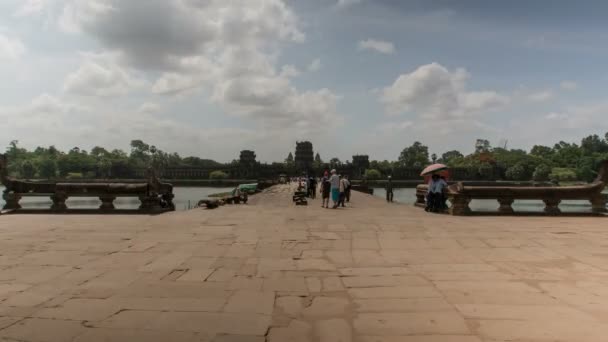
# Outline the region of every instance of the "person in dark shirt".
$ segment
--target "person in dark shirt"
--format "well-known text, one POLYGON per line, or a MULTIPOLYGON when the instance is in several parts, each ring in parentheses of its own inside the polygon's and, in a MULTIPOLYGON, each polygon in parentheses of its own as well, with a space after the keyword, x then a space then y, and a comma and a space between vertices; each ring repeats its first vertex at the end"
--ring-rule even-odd
POLYGON ((310 197, 311 199, 315 199, 316 197, 317 181, 315 177, 313 176, 311 176, 309 181, 310 191, 310 197))
POLYGON ((388 181, 386 185, 386 199, 389 203, 393 202, 393 190, 392 177, 390 176, 388 176, 388 181))
POLYGON ((322 179, 321 183, 322 203, 322 207, 327 208, 329 208, 329 201, 331 189, 331 185, 329 181, 328 175, 326 172, 324 176, 322 179))

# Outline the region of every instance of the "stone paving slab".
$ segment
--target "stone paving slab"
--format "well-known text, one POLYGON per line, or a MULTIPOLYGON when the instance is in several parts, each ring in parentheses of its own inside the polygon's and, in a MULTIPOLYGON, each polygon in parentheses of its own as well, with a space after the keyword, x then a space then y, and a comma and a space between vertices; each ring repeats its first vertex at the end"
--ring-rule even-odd
POLYGON ((63 341, 94 342, 98 341, 299 342, 490 342, 606 341, 608 334, 608 235, 604 218, 580 217, 458 217, 430 214, 409 205, 390 204, 371 196, 355 193, 348 208, 335 210, 321 209, 319 199, 297 207, 291 203, 291 186, 276 186, 250 199, 250 204, 149 216, 85 216, 5 215, 0 218, 0 341, 50 342, 63 341))

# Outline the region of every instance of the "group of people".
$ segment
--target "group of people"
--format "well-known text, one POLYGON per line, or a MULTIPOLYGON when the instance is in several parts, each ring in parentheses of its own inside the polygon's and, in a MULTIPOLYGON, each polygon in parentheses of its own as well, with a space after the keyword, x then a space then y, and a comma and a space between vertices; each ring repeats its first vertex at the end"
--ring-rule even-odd
POLYGON ((344 207, 350 202, 351 188, 351 183, 346 175, 344 176, 338 175, 335 169, 328 172, 326 171, 323 176, 318 180, 314 177, 308 177, 299 179, 298 187, 301 189, 306 189, 307 196, 312 199, 315 199, 317 195, 317 187, 322 197, 322 208, 330 208, 330 198, 331 200, 331 208, 335 209, 339 207, 344 207))
POLYGON ((327 172, 325 172, 321 182, 322 202, 322 207, 329 208, 330 196, 332 201, 332 208, 335 209, 339 207, 345 207, 346 203, 350 202, 351 184, 347 176, 342 176, 338 175, 335 169, 333 169, 330 176, 327 172))
MULTIPOLYGON (((335 209, 339 207, 344 207, 350 202, 351 184, 347 176, 338 175, 334 168, 329 174, 327 170, 319 181, 314 177, 301 178, 297 180, 299 188, 305 189, 309 198, 315 199, 317 194, 317 186, 322 197, 322 208, 330 208, 330 198, 332 203, 331 208, 335 209)), ((447 209, 447 199, 444 193, 444 189, 448 186, 445 177, 441 176, 437 174, 433 174, 428 184, 425 210, 428 212, 440 212, 447 209)), ((386 186, 386 199, 388 203, 393 202, 393 186, 391 176, 388 176, 388 180, 386 186)))

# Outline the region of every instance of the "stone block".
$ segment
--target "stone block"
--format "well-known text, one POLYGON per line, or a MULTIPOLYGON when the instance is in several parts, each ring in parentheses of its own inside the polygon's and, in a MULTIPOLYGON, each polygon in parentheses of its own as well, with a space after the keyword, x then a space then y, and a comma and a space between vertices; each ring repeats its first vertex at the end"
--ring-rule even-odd
POLYGON ((381 336, 388 335, 425 335, 440 334, 468 335, 470 332, 462 316, 456 313, 432 312, 417 312, 415 313, 362 313, 357 315, 354 320, 354 327, 357 334, 364 335, 377 335, 381 336))
POLYGON ((235 294, 230 297, 223 311, 227 312, 242 313, 253 313, 271 315, 274 309, 275 297, 274 292, 264 292, 245 290, 240 290, 235 292, 235 294))

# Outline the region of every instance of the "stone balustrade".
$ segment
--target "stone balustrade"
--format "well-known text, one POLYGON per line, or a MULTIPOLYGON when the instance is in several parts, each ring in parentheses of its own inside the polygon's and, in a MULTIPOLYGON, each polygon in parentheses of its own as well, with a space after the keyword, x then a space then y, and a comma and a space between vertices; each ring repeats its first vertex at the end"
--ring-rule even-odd
MULTIPOLYGON (((559 205, 564 200, 588 200, 591 205, 591 212, 595 214, 607 213, 608 195, 602 193, 604 182, 596 182, 588 185, 562 187, 556 186, 551 187, 547 186, 532 187, 528 186, 523 187, 498 185, 494 186, 477 186, 464 183, 458 183, 450 186, 446 189, 445 194, 450 202, 449 213, 453 215, 469 215, 474 214, 469 205, 473 199, 495 200, 499 203, 495 214, 508 215, 519 215, 512 207, 515 200, 542 200, 545 205, 543 213, 549 215, 558 215, 562 213, 559 205)), ((428 185, 423 184, 416 187, 416 200, 415 205, 419 207, 425 207, 428 185)))

